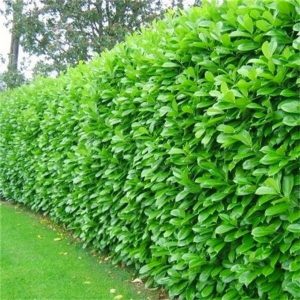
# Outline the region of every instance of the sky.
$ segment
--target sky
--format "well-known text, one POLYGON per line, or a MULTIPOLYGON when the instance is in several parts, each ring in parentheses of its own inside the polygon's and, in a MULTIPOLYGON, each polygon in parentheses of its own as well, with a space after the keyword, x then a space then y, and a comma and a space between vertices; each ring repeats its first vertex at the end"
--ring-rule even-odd
MULTIPOLYGON (((5 20, 4 16, 0 15, 0 55, 6 56, 9 51, 10 41, 10 34, 8 30, 4 25, 5 20)), ((6 67, 0 60, 0 73, 4 71, 6 68, 6 67)), ((4 5, 4 4, 1 0, 0 2, 0 9, 3 9, 4 5)))
MULTIPOLYGON (((1 15, 0 16, 0 58, 1 56, 7 59, 7 54, 9 53, 10 43, 10 33, 9 29, 5 25, 5 16, 1 15)), ((25 60, 26 62, 26 70, 25 74, 27 78, 31 78, 31 72, 35 63, 37 60, 37 58, 33 56, 29 56, 22 51, 22 49, 20 49, 19 57, 19 61, 25 60)), ((4 72, 6 70, 7 66, 7 65, 0 60, 0 73, 4 72)), ((187 6, 194 2, 192 1, 194 0, 185 0, 183 5, 187 6)), ((4 3, 0 0, 0 9, 4 9, 4 3)), ((167 3, 171 1, 169 0, 165 0, 163 1, 167 3)))

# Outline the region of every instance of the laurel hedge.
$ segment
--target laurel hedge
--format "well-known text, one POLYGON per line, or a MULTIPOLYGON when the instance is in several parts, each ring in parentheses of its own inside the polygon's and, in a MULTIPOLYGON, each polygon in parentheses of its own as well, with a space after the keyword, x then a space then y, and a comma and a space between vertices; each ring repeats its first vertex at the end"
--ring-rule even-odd
POLYGON ((40 79, 28 85, 0 95, 0 190, 3 197, 23 203, 34 210, 43 212, 69 229, 87 245, 101 251, 108 251, 115 261, 134 266, 148 284, 165 286, 172 298, 191 299, 300 299, 300 185, 299 166, 300 140, 299 67, 299 2, 295 0, 274 0, 227 1, 222 4, 211 3, 179 13, 169 13, 164 20, 155 22, 152 27, 130 37, 124 42, 87 64, 82 63, 56 79, 40 79))

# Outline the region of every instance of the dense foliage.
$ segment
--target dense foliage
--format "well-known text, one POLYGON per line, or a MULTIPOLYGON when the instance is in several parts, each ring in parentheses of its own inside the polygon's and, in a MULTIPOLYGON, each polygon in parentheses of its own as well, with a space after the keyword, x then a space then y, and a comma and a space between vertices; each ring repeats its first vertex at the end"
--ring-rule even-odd
POLYGON ((43 211, 59 222, 63 223, 86 243, 100 250, 109 251, 116 260, 136 267, 149 282, 165 286, 172 297, 179 295, 183 299, 300 299, 300 221, 299 130, 300 114, 297 75, 300 25, 297 21, 300 9, 297 0, 274 1, 247 0, 229 2, 218 6, 212 3, 188 11, 179 16, 170 15, 154 24, 151 30, 144 30, 141 35, 133 35, 100 58, 86 65, 82 64, 57 79, 42 79, 30 85, 2 94, 0 113, 0 189, 3 196, 23 203, 35 210, 43 211))

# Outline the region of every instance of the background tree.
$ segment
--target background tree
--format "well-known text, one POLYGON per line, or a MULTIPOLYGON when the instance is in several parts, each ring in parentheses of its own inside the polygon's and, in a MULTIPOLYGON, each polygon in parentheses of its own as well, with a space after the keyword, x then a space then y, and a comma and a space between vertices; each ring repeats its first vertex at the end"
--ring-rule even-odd
MULTIPOLYGON (((21 35, 21 24, 23 5, 23 0, 17 0, 13 1, 7 1, 6 12, 12 14, 11 27, 12 25, 11 31, 11 35, 10 50, 8 56, 8 60, 7 71, 1 74, 0 80, 3 82, 0 85, 0 89, 9 88, 13 88, 23 83, 24 81, 24 77, 22 73, 18 68, 19 60, 20 39, 21 35)), ((5 63, 5 58, 1 57, 2 62, 5 63)))
POLYGON ((118 42, 122 41, 125 35, 138 29, 144 24, 150 23, 153 19, 161 16, 168 7, 183 7, 183 0, 170 0, 166 6, 166 1, 157 0, 51 0, 5 0, 7 8, 12 7, 18 3, 22 3, 22 10, 13 11, 8 9, 6 13, 13 14, 12 29, 22 46, 23 50, 30 55, 38 58, 34 70, 35 74, 48 75, 52 73, 56 74, 70 66, 77 64, 81 60, 87 60, 91 58, 94 53, 99 53, 107 48, 110 49, 118 42), (23 25, 14 29, 14 23, 23 25))
POLYGON ((22 45, 27 52, 42 57, 43 61, 38 62, 37 69, 46 72, 64 70, 67 65, 74 65, 80 60, 87 60, 91 57, 93 52, 100 53, 103 49, 112 47, 118 42, 123 40, 124 36, 128 33, 138 29, 141 25, 147 23, 162 13, 162 5, 161 1, 156 1, 102 0, 75 0, 71 1, 63 0, 46 0, 39 4, 35 3, 23 16, 22 45))

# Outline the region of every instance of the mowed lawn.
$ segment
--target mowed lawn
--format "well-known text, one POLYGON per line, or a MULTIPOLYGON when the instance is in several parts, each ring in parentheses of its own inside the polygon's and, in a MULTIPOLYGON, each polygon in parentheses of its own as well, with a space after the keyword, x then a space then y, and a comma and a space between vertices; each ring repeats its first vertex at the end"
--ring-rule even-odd
POLYGON ((47 220, 34 215, 22 209, 0 202, 1 231, 1 255, 0 278, 1 282, 0 293, 0 300, 29 299, 41 300, 46 299, 60 300, 69 299, 80 299, 84 300, 93 299, 105 300, 116 299, 131 299, 135 300, 158 299, 157 293, 148 291, 132 282, 133 277, 129 272, 113 265, 98 257, 94 257, 65 235, 59 230, 51 228, 47 220))

